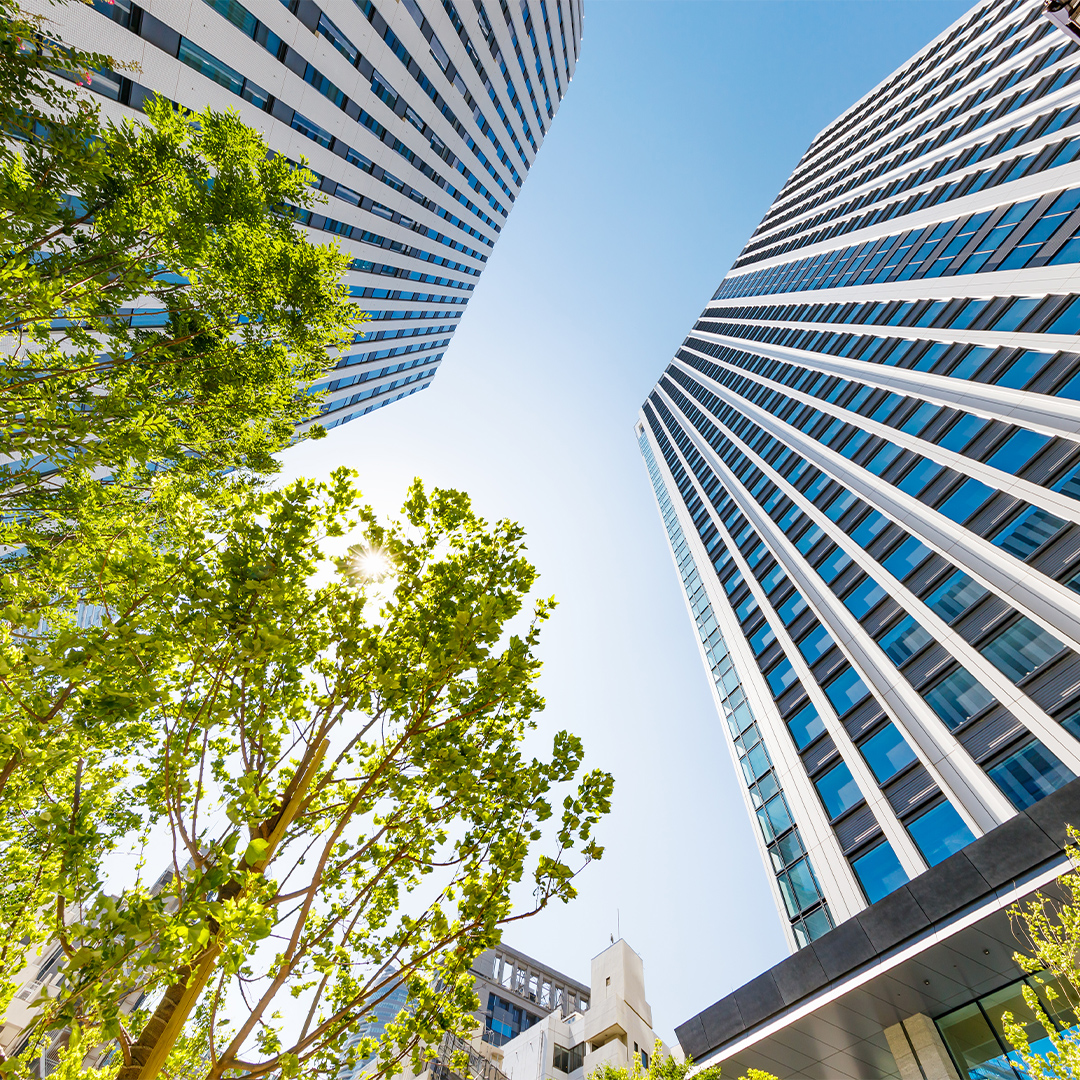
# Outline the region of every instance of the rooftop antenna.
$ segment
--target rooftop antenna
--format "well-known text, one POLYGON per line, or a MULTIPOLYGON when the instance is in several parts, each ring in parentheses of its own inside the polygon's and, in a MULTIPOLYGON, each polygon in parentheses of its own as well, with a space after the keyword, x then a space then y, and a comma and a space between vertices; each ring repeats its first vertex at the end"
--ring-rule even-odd
POLYGON ((619 939, 621 939, 620 918, 619 908, 617 908, 617 935, 619 939))

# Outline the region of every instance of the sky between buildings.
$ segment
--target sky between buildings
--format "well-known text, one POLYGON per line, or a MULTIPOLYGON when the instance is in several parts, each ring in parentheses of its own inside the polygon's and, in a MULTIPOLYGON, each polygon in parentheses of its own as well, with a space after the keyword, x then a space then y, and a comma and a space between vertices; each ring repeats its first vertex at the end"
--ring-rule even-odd
POLYGON ((671 1042, 674 1027, 786 955, 781 930, 728 755, 632 425, 637 409, 815 134, 969 8, 963 0, 650 0, 586 0, 584 45, 577 74, 432 387, 285 454, 285 476, 323 476, 340 463, 358 469, 364 491, 380 511, 396 511, 411 478, 467 490, 485 517, 513 517, 526 527, 543 594, 555 593, 561 604, 543 634, 545 729, 569 728, 585 738, 588 765, 616 774, 614 810, 600 832, 607 854, 580 879, 581 898, 510 930, 507 942, 587 983, 590 960, 619 931, 643 957, 656 1029, 671 1042))

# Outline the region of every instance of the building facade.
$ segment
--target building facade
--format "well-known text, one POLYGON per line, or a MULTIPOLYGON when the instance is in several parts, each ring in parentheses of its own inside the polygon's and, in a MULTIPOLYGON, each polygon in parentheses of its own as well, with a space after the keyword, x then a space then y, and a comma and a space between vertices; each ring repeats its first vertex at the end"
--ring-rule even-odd
POLYGON ((1042 14, 1041 0, 993 0, 979 4, 823 131, 813 142, 640 410, 636 431, 700 639, 731 751, 790 944, 804 947, 1074 779, 1080 764, 1080 160, 1080 50, 1042 14))
POLYGON ((616 1068, 630 1068, 635 1060, 647 1069, 657 1037, 652 1026, 652 1012, 645 995, 644 966, 641 958, 621 937, 591 961, 591 1008, 588 999, 568 1003, 568 1007, 555 1009, 504 1045, 501 1069, 510 1080, 584 1080, 606 1065, 616 1068))
POLYGON ((64 41, 136 67, 92 73, 91 84, 107 117, 136 116, 146 99, 155 92, 189 108, 236 108, 245 122, 263 132, 273 152, 308 161, 328 202, 296 216, 315 242, 337 241, 352 258, 347 287, 372 320, 318 388, 327 394, 321 422, 328 429, 429 387, 575 71, 583 30, 582 0, 371 0, 106 0, 59 5, 30 0, 26 9, 41 15, 64 41))
MULTIPOLYGON (((473 1039, 465 1040, 448 1033, 443 1037, 436 1056, 418 1077, 406 1066, 404 1080, 463 1080, 453 1065, 454 1055, 467 1054, 471 1080, 507 1080, 502 1070, 505 1047, 520 1034, 540 1025, 552 1014, 560 1016, 581 1015, 589 1009, 590 991, 589 987, 502 943, 496 948, 483 951, 474 961, 471 971, 479 1004, 475 1015, 476 1024, 473 1039)), ((364 1036, 377 1037, 408 1003, 404 987, 400 987, 377 1007, 366 1025, 355 1033, 346 1049, 357 1046, 364 1036)), ((368 1058, 340 1071, 337 1080, 355 1080, 370 1071, 372 1059, 368 1058)))

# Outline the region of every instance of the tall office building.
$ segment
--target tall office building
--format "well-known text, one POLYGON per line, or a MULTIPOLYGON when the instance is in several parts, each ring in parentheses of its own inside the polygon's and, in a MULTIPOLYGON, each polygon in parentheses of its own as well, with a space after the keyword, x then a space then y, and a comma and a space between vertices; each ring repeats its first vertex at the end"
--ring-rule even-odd
POLYGON ((637 431, 726 724, 728 740, 792 945, 812 940, 1080 773, 1080 168, 1080 54, 1032 0, 999 0, 976 8, 824 130, 813 142, 641 409, 637 431))
POLYGON ((295 161, 306 156, 329 202, 297 217, 317 243, 336 239, 352 257, 347 285, 372 320, 320 389, 327 391, 322 423, 329 429, 429 386, 574 74, 583 36, 582 0, 372 0, 95 0, 89 5, 28 0, 27 8, 44 16, 67 43, 138 65, 136 71, 94 73, 91 82, 107 117, 133 116, 154 92, 190 108, 236 108, 246 122, 264 133, 272 150, 295 161))
MULTIPOLYGON (((1006 1007, 1026 1018, 1007 907, 1064 872, 1065 821, 1080 821, 1080 480, 1080 51, 1042 12, 1042 0, 993 0, 979 4, 817 136, 642 407, 636 430, 724 721, 723 728, 794 955, 678 1027, 680 1042, 699 1061, 723 1063, 725 1074, 756 1065, 786 1077, 1023 1078, 1010 1063, 1000 1016, 1006 1007)), ((1066 1009, 1054 1017, 1063 1028, 1077 1022, 1066 1009)))

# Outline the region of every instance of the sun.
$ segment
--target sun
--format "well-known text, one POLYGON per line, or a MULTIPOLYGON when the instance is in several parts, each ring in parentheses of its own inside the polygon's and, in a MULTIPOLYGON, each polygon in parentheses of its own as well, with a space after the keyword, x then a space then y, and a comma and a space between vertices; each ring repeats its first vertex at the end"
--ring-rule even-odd
POLYGON ((348 564, 350 573, 362 583, 381 582, 393 573, 394 567, 393 562, 388 553, 380 547, 362 547, 358 546, 350 549, 348 564))

